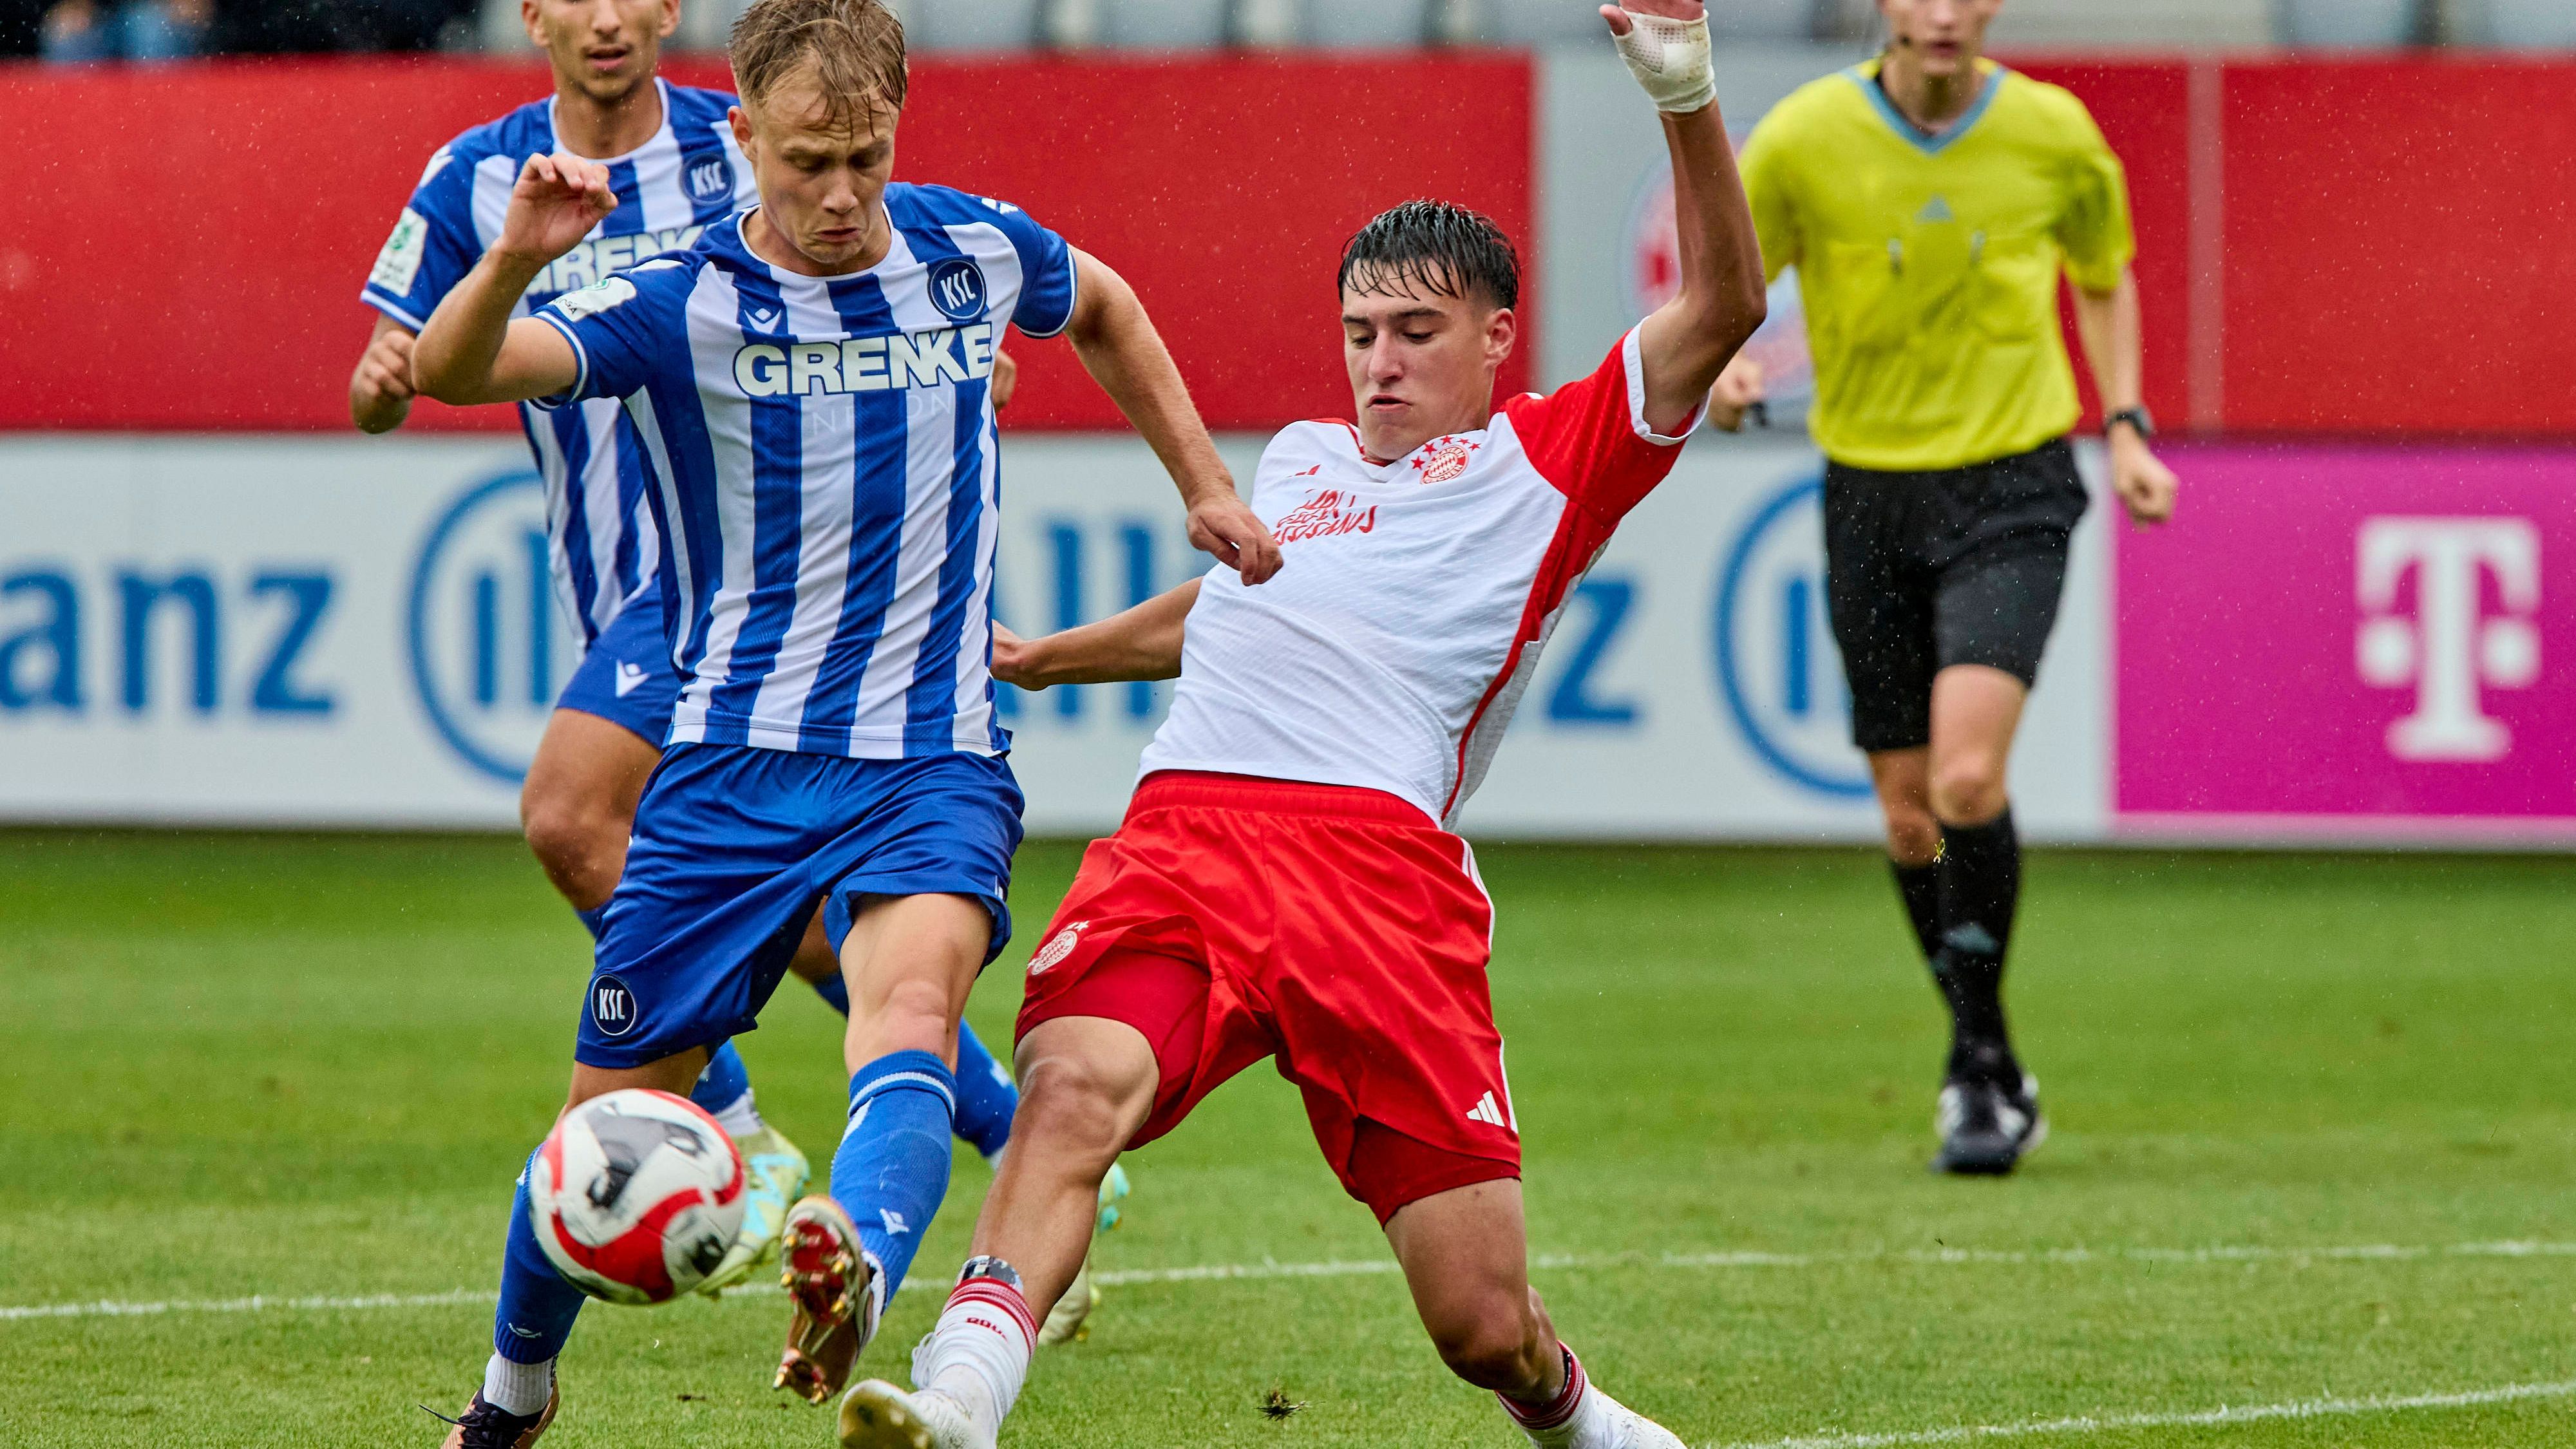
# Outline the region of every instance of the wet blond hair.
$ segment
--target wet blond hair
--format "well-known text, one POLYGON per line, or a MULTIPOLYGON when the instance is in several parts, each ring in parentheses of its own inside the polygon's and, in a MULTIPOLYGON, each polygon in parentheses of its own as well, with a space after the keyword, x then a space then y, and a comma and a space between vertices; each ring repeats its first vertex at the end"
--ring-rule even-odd
POLYGON ((736 20, 728 49, 737 87, 745 100, 758 101, 810 66, 833 122, 860 125, 882 112, 900 111, 905 101, 908 74, 902 21, 879 0, 757 0, 736 20))

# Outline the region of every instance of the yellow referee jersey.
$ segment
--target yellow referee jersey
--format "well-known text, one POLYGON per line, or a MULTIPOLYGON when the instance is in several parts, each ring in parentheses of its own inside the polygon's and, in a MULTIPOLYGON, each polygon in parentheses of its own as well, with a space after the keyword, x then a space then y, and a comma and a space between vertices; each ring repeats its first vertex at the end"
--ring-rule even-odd
POLYGON ((1797 266, 1816 380, 1811 430, 1827 457, 1858 468, 1906 471, 1948 469, 2029 450, 2069 431, 2080 405, 2057 307, 2057 276, 2096 292, 2114 289, 2135 251, 2124 172, 2083 104, 2065 90, 1981 61, 1985 83, 1970 110, 1942 136, 1926 137, 1898 112, 1878 85, 1876 60, 1807 84, 1780 103, 1752 132, 1741 162, 1768 276, 1797 266))

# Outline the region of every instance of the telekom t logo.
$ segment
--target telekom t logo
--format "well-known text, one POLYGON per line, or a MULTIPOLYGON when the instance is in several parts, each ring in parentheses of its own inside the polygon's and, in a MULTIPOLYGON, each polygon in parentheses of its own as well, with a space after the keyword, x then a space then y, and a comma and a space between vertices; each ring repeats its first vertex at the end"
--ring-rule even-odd
POLYGON ((2407 761, 2489 761, 2504 757, 2512 747, 2509 729, 2483 711, 2482 689, 2530 687, 2540 675, 2540 637, 2533 619, 2540 602, 2539 533, 2530 519, 2510 518, 2377 517, 2364 520, 2357 541, 2357 595, 2363 615, 2356 646, 2357 669, 2365 683, 2384 688, 2415 687, 2415 711, 2391 724, 2385 737, 2392 756, 2407 761), (2413 618, 2397 614, 2399 587, 2409 571, 2417 577, 2413 618), (2483 581, 2491 575, 2502 613, 2485 615, 2483 581))

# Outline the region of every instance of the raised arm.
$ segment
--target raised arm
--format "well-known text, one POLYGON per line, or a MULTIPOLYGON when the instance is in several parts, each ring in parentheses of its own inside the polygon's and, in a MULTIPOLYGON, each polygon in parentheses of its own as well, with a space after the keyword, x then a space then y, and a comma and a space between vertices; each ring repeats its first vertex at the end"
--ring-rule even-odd
POLYGON ((561 393, 579 382, 579 363, 569 343, 549 325, 530 319, 511 320, 516 304, 544 267, 579 243, 617 205, 605 165, 566 154, 528 159, 513 189, 499 238, 440 303, 412 348, 413 377, 419 392, 453 405, 519 401, 561 393))
POLYGON ((1199 594, 1202 581, 1196 579, 1102 621, 1025 641, 997 624, 994 629, 993 674, 997 679, 1031 690, 1042 690, 1053 685, 1158 680, 1176 677, 1180 673, 1185 621, 1199 594))
POLYGON ((1076 303, 1066 331, 1086 369, 1153 449, 1179 489, 1188 514, 1188 535, 1193 545, 1235 568, 1247 584, 1260 584, 1276 573, 1282 560, 1275 540, 1241 498, 1150 318, 1128 284, 1100 260, 1075 248, 1076 303))
MULTIPOLYGON (((2076 327, 2107 418, 2142 406, 2142 315, 2134 272, 2123 269, 2118 285, 2110 292, 2095 292, 2079 286, 2073 290, 2076 327)), ((2171 517, 2179 480, 2153 453, 2146 434, 2133 423, 2119 421, 2108 428, 2106 441, 2111 464, 2112 486, 2136 525, 2160 524, 2171 517)))
POLYGON ((1627 5, 1600 7, 1624 59, 1658 106, 1673 168, 1680 291, 1645 321, 1639 340, 1645 367, 1645 417, 1659 434, 1680 429, 1697 411, 1729 361, 1765 318, 1767 290, 1754 225, 1714 93, 1704 6, 1699 0, 1628 0, 1627 5))

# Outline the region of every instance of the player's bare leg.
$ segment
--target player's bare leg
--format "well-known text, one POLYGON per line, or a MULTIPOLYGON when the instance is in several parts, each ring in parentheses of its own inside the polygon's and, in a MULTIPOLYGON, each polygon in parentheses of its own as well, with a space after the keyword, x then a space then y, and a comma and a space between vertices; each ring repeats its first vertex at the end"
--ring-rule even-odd
POLYGON ((1500 1179, 1457 1188, 1410 1203, 1391 1217, 1385 1227, 1425 1327, 1444 1362, 1461 1379, 1496 1393, 1509 1417, 1541 1449, 1682 1449, 1682 1441, 1589 1384, 1577 1359, 1559 1340, 1538 1294, 1528 1285, 1521 1183, 1500 1179))
POLYGON ((845 1062, 852 1076, 852 1116, 834 1161, 831 1195, 808 1196, 789 1212, 783 1238, 784 1280, 793 1300, 790 1329, 775 1382, 819 1404, 840 1391, 947 1188, 958 1023, 993 934, 993 917, 983 904, 962 895, 871 897, 857 909, 839 950, 853 1009, 845 1037, 845 1062))
POLYGON ((523 783, 520 811, 525 838, 551 883, 580 913, 593 913, 606 905, 622 873, 634 815, 645 785, 660 758, 660 750, 619 724, 578 710, 558 709, 551 716, 523 783))
POLYGON ((936 1327, 914 1353, 912 1393, 877 1379, 858 1384, 842 1402, 841 1429, 844 1449, 987 1449, 1025 1381, 1040 1321, 1074 1282, 1089 1248, 1101 1183, 1150 1112, 1158 1079, 1157 1061, 1144 1036, 1129 1024, 1078 1015, 1043 1021, 1018 1044, 1023 1093, 1010 1147, 977 1221, 971 1258, 936 1327))
POLYGON ((2009 810, 2005 771, 2028 690, 2014 674, 1978 664, 1944 668, 1933 681, 1929 746, 1872 754, 1871 763, 1899 885, 1953 1020, 1954 1038, 1935 1121, 1943 1147, 1933 1166, 1940 1171, 1973 1174, 2007 1173, 2046 1136, 2033 1079, 2023 1072, 2011 1046, 1999 992, 2021 874, 2018 841, 2009 810))

